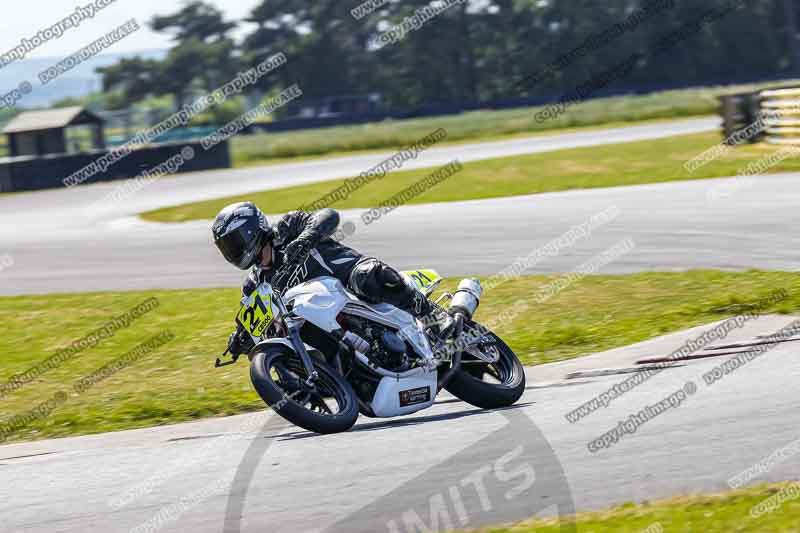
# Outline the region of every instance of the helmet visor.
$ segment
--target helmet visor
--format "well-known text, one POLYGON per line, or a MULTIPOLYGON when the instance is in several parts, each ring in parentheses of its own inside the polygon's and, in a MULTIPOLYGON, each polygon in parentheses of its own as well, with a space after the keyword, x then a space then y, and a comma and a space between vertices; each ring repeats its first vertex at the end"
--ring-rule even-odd
POLYGON ((227 261, 238 268, 244 270, 251 267, 254 263, 258 252, 258 243, 260 239, 256 238, 252 235, 247 235, 247 231, 235 230, 215 240, 215 244, 227 261))

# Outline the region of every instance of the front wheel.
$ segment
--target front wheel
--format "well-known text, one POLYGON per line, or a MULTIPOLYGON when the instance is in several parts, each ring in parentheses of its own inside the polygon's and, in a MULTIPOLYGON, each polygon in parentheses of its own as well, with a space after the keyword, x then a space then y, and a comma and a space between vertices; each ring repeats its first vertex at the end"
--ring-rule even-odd
MULTIPOLYGON (((494 356, 497 360, 493 363, 485 363, 467 351, 462 353, 462 366, 445 387, 454 396, 474 406, 486 409, 490 409, 510 406, 517 402, 524 393, 526 380, 523 366, 514 352, 496 335, 491 332, 487 335, 492 341, 481 345, 477 348, 494 356)), ((476 325, 471 323, 467 327, 476 325)))
POLYGON ((282 346, 271 346, 259 350, 252 357, 250 370, 251 380, 260 397, 281 416, 290 422, 307 430, 322 434, 328 434, 348 431, 355 423, 359 414, 356 396, 350 384, 334 370, 322 362, 315 360, 314 365, 318 375, 313 392, 303 386, 308 377, 304 367, 298 356, 289 348, 282 346))

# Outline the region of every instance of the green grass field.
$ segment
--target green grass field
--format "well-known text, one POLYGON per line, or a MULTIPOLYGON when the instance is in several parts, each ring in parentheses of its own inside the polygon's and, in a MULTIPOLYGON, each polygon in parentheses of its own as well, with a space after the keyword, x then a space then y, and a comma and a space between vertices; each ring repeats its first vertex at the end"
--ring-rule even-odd
MULTIPOLYGON (((0 336, 0 384, 25 371, 148 298, 157 297, 161 304, 125 329, 41 375, 32 382, 0 398, 3 406, 0 431, 13 417, 24 414, 60 391, 68 394, 67 401, 43 419, 33 420, 10 434, 9 441, 26 440, 128 429, 259 410, 266 408, 251 388, 246 361, 218 370, 213 368, 214 358, 224 350, 240 297, 238 289, 208 289, 0 297, 0 319, 7 334, 0 336), (73 383, 112 362, 143 341, 166 330, 176 338, 81 394, 72 390, 73 383)), ((787 290, 790 296, 767 311, 785 313, 800 311, 800 273, 691 271, 687 273, 650 273, 621 276, 592 276, 579 280, 542 305, 535 302, 536 291, 558 276, 526 276, 487 290, 477 318, 493 326, 493 317, 519 302, 531 304, 526 310, 507 319, 495 328, 528 365, 568 359, 640 341, 680 329, 719 320, 747 310, 747 303, 759 300, 778 288, 787 290)), ((458 280, 448 280, 451 289, 458 280)))
MULTIPOLYGON (((627 504, 606 511, 580 514, 576 517, 576 533, 795 533, 800 532, 800 501, 795 497, 800 491, 796 482, 756 486, 723 494, 686 496, 639 505, 627 504), (771 512, 751 517, 751 510, 766 500, 776 502, 776 508, 771 512)), ((475 533, 556 533, 561 530, 557 519, 531 521, 515 525, 469 530, 475 533)))
MULTIPOLYGON (((690 174, 684 167, 684 163, 720 142, 720 136, 716 131, 649 141, 574 149, 465 163, 463 170, 412 200, 413 204, 481 199, 585 188, 607 187, 737 175, 739 169, 778 149, 767 145, 749 145, 739 147, 690 174)), ((236 201, 253 201, 271 213, 287 212, 324 196, 342 184, 343 179, 225 198, 160 209, 143 214, 144 219, 162 222, 176 222, 200 219, 211 219, 225 206, 236 201)), ((432 169, 396 172, 373 181, 332 206, 336 208, 363 208, 375 206, 428 175, 432 169)), ((800 171, 800 158, 789 158, 770 168, 769 172, 800 171)))
POLYGON ((448 130, 448 142, 467 140, 486 140, 512 135, 580 127, 629 123, 649 120, 683 118, 717 113, 719 95, 754 90, 764 87, 796 86, 798 82, 787 81, 750 85, 699 88, 662 92, 639 96, 624 96, 591 100, 573 107, 557 119, 538 124, 533 117, 541 108, 523 108, 501 111, 481 111, 419 119, 388 121, 371 124, 239 137, 234 138, 231 149, 235 166, 262 164, 276 158, 293 158, 335 154, 354 151, 398 148, 413 142, 440 127, 448 130))

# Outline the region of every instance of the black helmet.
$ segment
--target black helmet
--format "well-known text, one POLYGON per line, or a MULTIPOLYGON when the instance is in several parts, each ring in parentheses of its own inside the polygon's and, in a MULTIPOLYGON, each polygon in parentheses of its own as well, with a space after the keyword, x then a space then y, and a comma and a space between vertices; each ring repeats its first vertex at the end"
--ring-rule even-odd
POLYGON ((212 231, 215 244, 228 262, 240 269, 245 270, 253 266, 256 262, 265 244, 273 238, 273 231, 263 213, 252 202, 244 202, 230 205, 224 208, 217 216, 212 226, 212 231))

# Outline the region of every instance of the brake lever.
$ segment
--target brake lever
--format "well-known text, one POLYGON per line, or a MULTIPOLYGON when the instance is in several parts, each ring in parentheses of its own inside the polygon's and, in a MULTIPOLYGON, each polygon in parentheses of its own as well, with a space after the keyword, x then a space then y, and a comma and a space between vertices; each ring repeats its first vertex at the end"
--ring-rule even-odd
POLYGON ((236 363, 239 359, 240 355, 231 354, 231 360, 226 362, 222 362, 222 360, 226 355, 230 353, 230 349, 226 349, 222 356, 217 358, 215 364, 215 368, 219 368, 231 365, 236 363))

